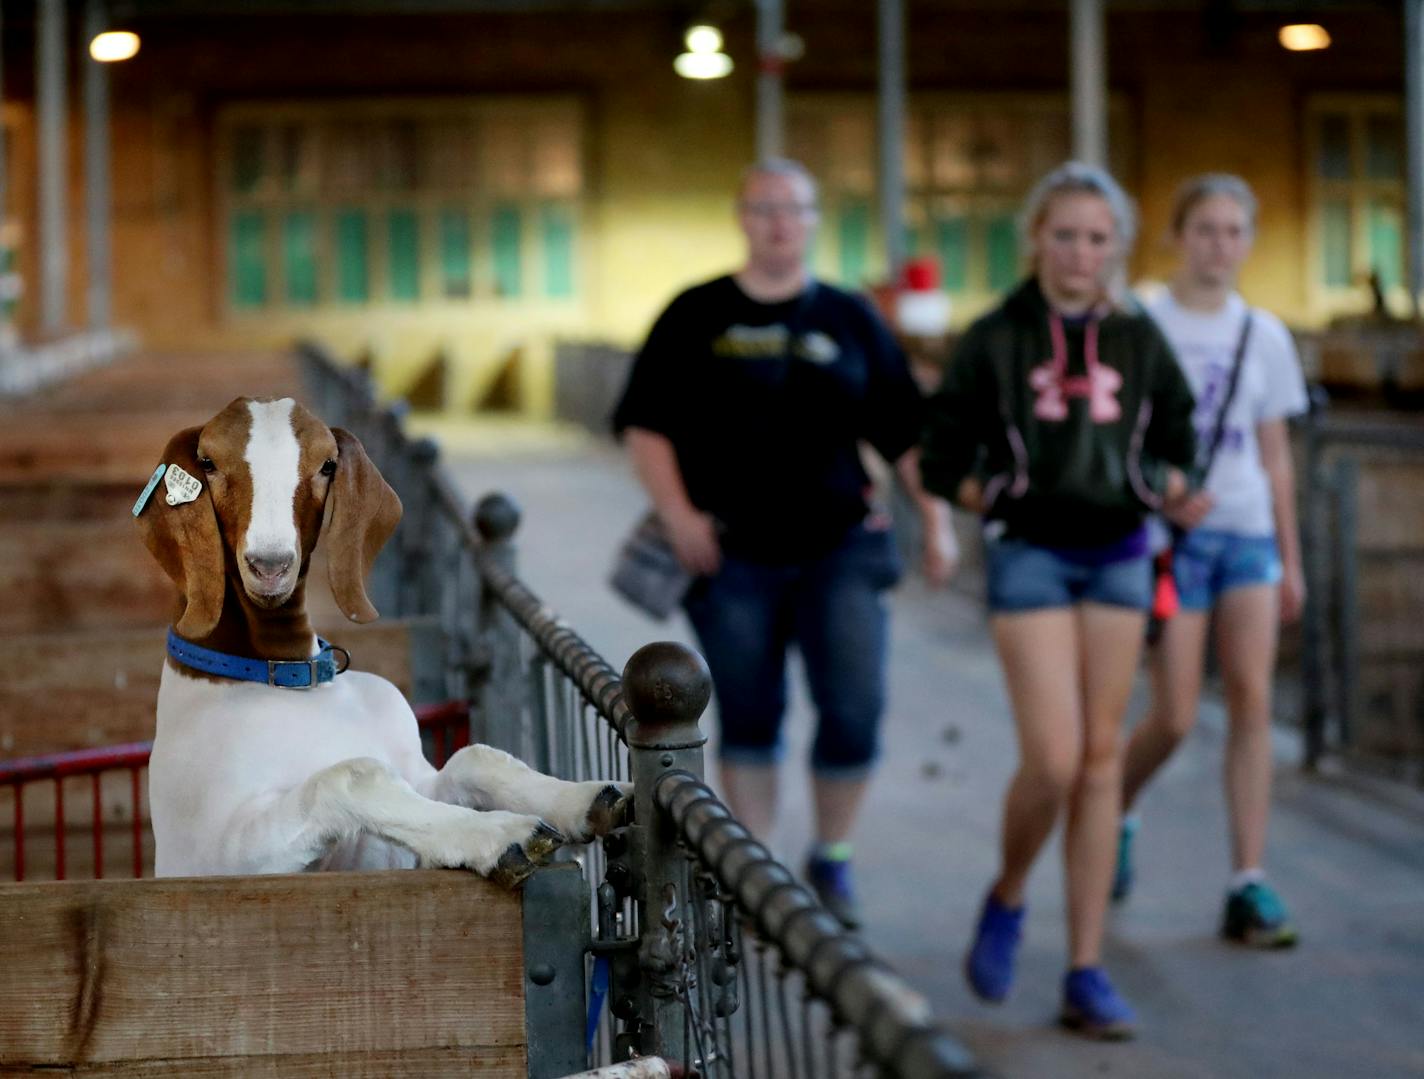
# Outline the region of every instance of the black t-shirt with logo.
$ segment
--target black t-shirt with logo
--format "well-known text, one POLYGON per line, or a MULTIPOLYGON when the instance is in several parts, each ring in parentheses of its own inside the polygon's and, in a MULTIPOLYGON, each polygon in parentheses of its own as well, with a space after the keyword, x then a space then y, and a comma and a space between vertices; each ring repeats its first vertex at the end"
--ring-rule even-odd
POLYGON ((635 426, 664 435, 672 443, 691 502, 721 522, 723 548, 729 555, 763 563, 797 561, 827 553, 866 515, 868 481, 858 453, 862 439, 892 463, 916 443, 922 423, 921 396, 897 344, 866 301, 821 282, 814 283, 799 296, 783 303, 760 303, 747 296, 729 275, 686 290, 659 317, 638 355, 612 421, 616 433, 635 426))

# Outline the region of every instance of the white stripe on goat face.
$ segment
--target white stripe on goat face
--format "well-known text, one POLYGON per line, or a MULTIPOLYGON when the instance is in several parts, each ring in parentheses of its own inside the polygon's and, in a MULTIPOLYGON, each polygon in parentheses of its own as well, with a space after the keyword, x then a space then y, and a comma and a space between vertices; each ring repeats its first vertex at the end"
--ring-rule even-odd
POLYGON ((251 515, 243 547, 243 560, 250 564, 257 561, 295 565, 299 557, 299 545, 295 517, 295 499, 299 476, 300 447, 292 425, 293 400, 285 398, 269 402, 253 401, 249 403, 251 421, 249 438, 245 453, 252 484, 251 515))

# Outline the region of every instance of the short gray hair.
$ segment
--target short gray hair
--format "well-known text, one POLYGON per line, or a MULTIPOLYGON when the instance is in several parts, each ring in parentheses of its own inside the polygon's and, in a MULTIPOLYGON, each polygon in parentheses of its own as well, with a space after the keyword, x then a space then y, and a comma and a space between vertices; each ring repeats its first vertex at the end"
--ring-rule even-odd
POLYGON ((1182 183, 1175 194, 1171 218, 1172 235, 1179 236, 1191 211, 1200 203, 1211 197, 1226 196, 1237 202, 1246 213, 1250 227, 1254 230, 1257 218, 1258 202, 1249 184, 1242 178, 1233 174, 1216 172, 1201 174, 1190 178, 1182 183))
POLYGON ((1122 188, 1104 168, 1077 161, 1069 161, 1059 166, 1039 180, 1026 198, 1019 219, 1021 243, 1026 256, 1032 256, 1033 236, 1054 198, 1067 194, 1089 194, 1099 197, 1109 206, 1123 258, 1130 251, 1136 236, 1137 218, 1132 201, 1122 188))
POLYGON ((737 199, 740 201, 747 187, 754 178, 764 175, 774 175, 796 177, 805 181, 810 187, 813 201, 819 202, 819 185, 810 171, 801 162, 785 157, 768 157, 757 161, 745 168, 741 175, 737 190, 737 199))

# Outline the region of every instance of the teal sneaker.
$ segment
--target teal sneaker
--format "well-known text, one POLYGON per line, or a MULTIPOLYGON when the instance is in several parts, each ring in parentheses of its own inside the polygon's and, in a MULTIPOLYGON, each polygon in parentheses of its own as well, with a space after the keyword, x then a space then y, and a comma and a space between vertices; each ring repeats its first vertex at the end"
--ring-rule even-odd
POLYGON ((1298 935, 1280 898, 1271 886, 1262 880, 1250 883, 1227 896, 1220 934, 1226 939, 1254 947, 1268 949, 1287 948, 1297 944, 1298 935))
POLYGON ((1128 1040, 1135 1036, 1137 1024, 1135 1012, 1118 993, 1100 967, 1086 967, 1071 970, 1065 975, 1063 1003, 1059 1021, 1067 1028, 1085 1036, 1102 1040, 1128 1040))
POLYGON ((1135 820, 1124 817, 1120 829, 1116 866, 1112 883, 1111 898, 1114 902, 1120 902, 1130 896, 1135 880, 1135 871, 1133 859, 1133 842, 1137 828, 1135 820))

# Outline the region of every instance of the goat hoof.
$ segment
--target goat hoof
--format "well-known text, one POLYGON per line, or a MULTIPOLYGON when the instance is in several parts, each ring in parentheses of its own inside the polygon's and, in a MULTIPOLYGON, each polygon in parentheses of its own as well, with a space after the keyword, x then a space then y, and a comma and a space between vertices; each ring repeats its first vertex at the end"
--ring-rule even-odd
POLYGON ((521 843, 510 844, 500 856, 488 878, 511 891, 521 886, 541 864, 547 861, 554 851, 564 844, 565 838, 562 833, 541 819, 528 838, 521 843))
POLYGON ((632 804, 632 790, 625 790, 614 784, 608 784, 596 795, 588 811, 586 821, 589 839, 602 836, 628 822, 632 804))
POLYGON ((537 862, 545 861, 552 853, 566 842, 564 834, 545 821, 540 820, 531 836, 525 840, 523 847, 530 858, 537 862))
POLYGON ((538 867, 536 862, 530 859, 521 845, 516 843, 509 845, 499 858, 494 869, 489 873, 489 880, 509 890, 514 890, 520 887, 538 867))

